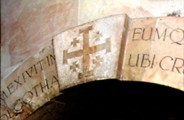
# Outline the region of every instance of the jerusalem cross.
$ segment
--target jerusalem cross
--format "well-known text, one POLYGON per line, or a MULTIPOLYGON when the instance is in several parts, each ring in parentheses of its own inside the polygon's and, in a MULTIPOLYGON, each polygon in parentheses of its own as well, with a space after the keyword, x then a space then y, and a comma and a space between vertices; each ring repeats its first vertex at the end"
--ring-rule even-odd
MULTIPOLYGON (((83 56, 82 61, 82 69, 83 73, 79 73, 78 78, 80 79, 84 79, 89 77, 93 75, 93 70, 91 70, 89 69, 90 63, 90 54, 93 54, 97 52, 102 50, 106 50, 106 54, 107 53, 111 51, 111 47, 110 38, 107 38, 105 43, 100 44, 95 46, 90 46, 89 41, 89 31, 93 30, 92 29, 92 26, 89 26, 85 28, 78 30, 80 31, 78 32, 83 34, 83 49, 71 52, 68 52, 68 50, 64 50, 63 53, 63 64, 67 64, 68 63, 68 59, 71 59, 77 57, 83 56)), ((71 43, 75 45, 76 47, 76 43, 79 43, 75 38, 74 39, 71 43)))

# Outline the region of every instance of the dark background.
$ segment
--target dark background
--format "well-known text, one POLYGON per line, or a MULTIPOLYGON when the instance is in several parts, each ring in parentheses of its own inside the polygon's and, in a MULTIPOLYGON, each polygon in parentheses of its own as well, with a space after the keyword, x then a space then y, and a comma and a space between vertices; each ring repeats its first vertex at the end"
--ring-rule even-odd
POLYGON ((65 93, 55 98, 49 102, 30 116, 27 120, 184 120, 184 92, 176 89, 156 84, 151 83, 127 81, 121 81, 112 79, 110 80, 104 80, 86 83, 61 91, 61 92, 65 93))

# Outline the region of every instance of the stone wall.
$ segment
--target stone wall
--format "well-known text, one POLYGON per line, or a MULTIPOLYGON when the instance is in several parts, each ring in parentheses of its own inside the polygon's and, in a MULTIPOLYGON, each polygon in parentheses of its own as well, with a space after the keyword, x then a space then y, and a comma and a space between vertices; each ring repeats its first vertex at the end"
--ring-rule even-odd
POLYGON ((184 16, 184 10, 183 8, 184 4, 184 0, 141 0, 137 1, 133 0, 74 0, 41 0, 37 1, 17 0, 1 0, 1 74, 1 78, 3 78, 9 74, 9 73, 26 59, 45 47, 50 44, 52 37, 61 32, 69 28, 100 18, 111 15, 118 14, 126 13, 129 17, 133 18, 142 17, 153 17, 173 15, 178 16, 184 16))

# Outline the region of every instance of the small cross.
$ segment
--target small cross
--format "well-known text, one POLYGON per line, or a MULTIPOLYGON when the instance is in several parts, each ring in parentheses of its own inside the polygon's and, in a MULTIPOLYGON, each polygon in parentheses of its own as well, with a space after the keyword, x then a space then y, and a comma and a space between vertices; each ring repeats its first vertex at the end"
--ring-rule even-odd
POLYGON ((77 43, 80 43, 78 39, 76 38, 75 37, 71 43, 72 46, 75 47, 77 46, 77 43))
POLYGON ((77 72, 77 69, 79 69, 79 64, 77 62, 76 60, 75 63, 74 61, 70 67, 71 70, 75 72, 77 72))
POLYGON ((103 36, 102 35, 99 31, 94 34, 96 35, 93 35, 93 37, 95 41, 99 41, 101 39, 99 38, 103 36))
POLYGON ((92 60, 93 64, 95 64, 97 66, 101 64, 102 61, 103 63, 103 58, 99 56, 96 56, 95 59, 92 60))

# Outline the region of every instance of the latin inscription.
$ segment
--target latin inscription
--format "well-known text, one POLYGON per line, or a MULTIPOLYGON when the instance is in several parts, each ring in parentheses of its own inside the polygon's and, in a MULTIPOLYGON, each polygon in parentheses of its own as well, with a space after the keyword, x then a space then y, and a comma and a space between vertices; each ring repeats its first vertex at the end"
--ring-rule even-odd
MULTIPOLYGON (((42 62, 45 60, 43 58, 42 60, 37 62, 37 63, 34 64, 29 68, 23 72, 22 71, 21 75, 18 75, 16 79, 12 80, 12 82, 11 82, 7 85, 6 90, 1 91, 1 100, 5 101, 6 99, 19 89, 19 87, 20 87, 24 84, 29 80, 38 74, 41 74, 41 71, 44 69, 46 69, 46 66, 43 66, 42 62)), ((47 65, 49 66, 53 65, 55 60, 55 57, 52 55, 48 55, 47 57, 46 55, 47 65)))
MULTIPOLYGON (((169 55, 169 53, 166 55, 163 54, 162 57, 157 57, 159 53, 155 53, 150 54, 142 52, 138 53, 130 53, 128 54, 127 65, 132 68, 148 68, 153 69, 154 67, 158 67, 162 70, 164 71, 168 71, 173 72, 179 74, 184 74, 184 59, 182 55, 180 55, 181 57, 177 54, 177 52, 184 52, 184 51, 177 51, 176 50, 176 55, 169 55)), ((145 27, 147 28, 142 27, 138 28, 133 28, 132 32, 131 37, 132 42, 140 41, 151 42, 156 42, 160 41, 169 43, 179 47, 184 45, 184 30, 181 28, 174 28, 176 29, 170 28, 165 28, 163 29, 159 28, 145 27)), ((156 49, 158 49, 157 48, 153 48, 156 49)), ((159 50, 159 45, 158 47, 159 50)))
POLYGON ((174 72, 180 74, 184 74, 184 58, 175 57, 171 56, 164 56, 160 59, 157 59, 157 58, 156 54, 151 55, 149 54, 145 54, 141 53, 143 54, 130 54, 128 58, 128 66, 131 67, 149 68, 153 68, 154 67, 159 66, 160 69, 164 71, 169 71, 174 72), (166 64, 170 64, 172 66, 166 66, 166 64))
POLYGON ((44 71, 48 71, 49 67, 51 67, 55 66, 55 57, 53 54, 49 54, 39 61, 38 61, 35 63, 30 67, 21 73, 14 79, 13 78, 11 82, 9 82, 5 88, 6 89, 1 90, 1 104, 6 107, 6 112, 0 115, 2 120, 7 120, 14 117, 14 116, 18 114, 26 111, 31 110, 30 104, 33 102, 33 98, 39 98, 39 95, 43 93, 47 93, 50 89, 57 87, 60 88, 58 77, 56 74, 57 73, 50 73, 50 75, 48 77, 41 80, 38 80, 38 83, 31 88, 30 90, 25 92, 19 99, 15 100, 13 107, 13 109, 11 106, 11 110, 7 105, 7 101, 12 95, 16 94, 16 91, 20 88, 27 84, 29 84, 29 81, 37 79, 37 75, 38 76, 44 73, 44 71), (28 109, 26 107, 26 106, 30 108, 28 109))
POLYGON ((132 41, 144 40, 145 41, 156 41, 154 40, 168 41, 172 44, 180 45, 184 45, 184 29, 180 28, 170 29, 172 28, 166 28, 162 30, 158 29, 160 28, 155 28, 149 27, 151 28, 147 27, 149 28, 134 28, 133 31, 132 37, 132 41))

